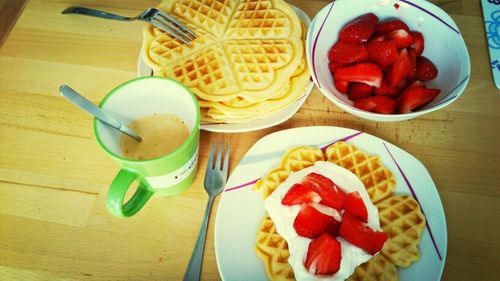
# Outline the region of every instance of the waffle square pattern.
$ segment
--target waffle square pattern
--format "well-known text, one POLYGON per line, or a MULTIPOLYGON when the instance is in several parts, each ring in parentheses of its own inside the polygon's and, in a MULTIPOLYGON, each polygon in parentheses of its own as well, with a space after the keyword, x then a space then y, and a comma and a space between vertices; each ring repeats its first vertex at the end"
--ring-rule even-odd
POLYGON ((142 56, 147 64, 153 68, 154 75, 172 78, 185 85, 198 97, 202 111, 202 121, 233 123, 242 122, 274 113, 290 103, 290 95, 293 103, 298 97, 296 93, 304 89, 293 85, 293 80, 308 81, 309 75, 307 68, 300 65, 305 64, 304 47, 304 29, 298 17, 291 7, 282 0, 164 0, 158 7, 176 18, 196 33, 197 38, 188 45, 183 44, 174 37, 150 25, 144 27, 143 36, 142 56), (274 106, 259 106, 259 104, 272 99, 274 106), (242 99, 245 105, 243 112, 235 103, 241 104, 242 99), (249 106, 258 107, 257 111, 247 110, 249 106))

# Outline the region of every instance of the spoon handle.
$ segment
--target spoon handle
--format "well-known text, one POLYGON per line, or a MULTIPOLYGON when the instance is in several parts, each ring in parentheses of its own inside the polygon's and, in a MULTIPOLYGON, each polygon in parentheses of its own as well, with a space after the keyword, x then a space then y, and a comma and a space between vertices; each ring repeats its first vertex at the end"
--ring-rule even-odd
POLYGON ((115 119, 110 115, 98 107, 67 85, 61 85, 59 90, 61 95, 74 104, 92 115, 102 122, 122 132, 139 141, 141 141, 141 138, 137 134, 121 123, 115 119))

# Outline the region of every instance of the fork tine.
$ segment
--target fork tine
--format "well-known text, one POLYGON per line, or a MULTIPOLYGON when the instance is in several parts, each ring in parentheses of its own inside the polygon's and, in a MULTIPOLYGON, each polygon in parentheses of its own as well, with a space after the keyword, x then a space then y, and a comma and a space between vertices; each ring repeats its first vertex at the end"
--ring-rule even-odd
POLYGON ((216 143, 214 139, 212 142, 210 151, 209 156, 207 163, 207 172, 213 169, 213 160, 215 145, 216 143))
POLYGON ((230 146, 229 142, 226 142, 226 149, 224 158, 224 162, 222 167, 222 171, 223 181, 226 182, 228 173, 229 166, 229 162, 230 146))
POLYGON ((192 39, 198 38, 197 37, 197 35, 187 27, 178 21, 174 18, 163 11, 162 10, 158 10, 158 13, 165 18, 170 21, 174 23, 182 29, 182 31, 186 32, 187 34, 191 35, 192 39))
POLYGON ((223 143, 221 140, 218 151, 217 152, 217 156, 216 160, 215 167, 214 169, 216 170, 220 170, 221 168, 221 160, 223 147, 223 143))
POLYGON ((189 46, 191 44, 178 34, 175 30, 171 28, 163 21, 156 18, 152 18, 151 21, 152 24, 159 28, 175 37, 179 40, 183 42, 185 44, 189 46))

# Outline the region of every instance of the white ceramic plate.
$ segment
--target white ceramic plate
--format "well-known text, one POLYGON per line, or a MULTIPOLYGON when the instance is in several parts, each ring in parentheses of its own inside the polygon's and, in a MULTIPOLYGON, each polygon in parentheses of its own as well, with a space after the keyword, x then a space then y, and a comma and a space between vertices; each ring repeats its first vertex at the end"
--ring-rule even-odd
MULTIPOLYGON (((203 124, 199 127, 204 130, 216 132, 229 133, 246 132, 258 130, 274 126, 286 121, 296 113, 305 101, 312 89, 314 84, 311 80, 305 88, 301 97, 291 104, 282 110, 268 117, 258 119, 243 123, 223 124, 203 124)), ((137 73, 138 77, 147 76, 152 76, 154 71, 146 64, 141 55, 139 55, 138 64, 138 69, 137 73)), ((292 7, 299 17, 305 24, 308 28, 311 22, 310 18, 303 11, 296 7, 292 6, 292 7)))
POLYGON ((261 221, 265 214, 264 203, 261 194, 252 190, 254 183, 271 169, 276 166, 287 148, 302 145, 308 146, 325 147, 337 141, 342 140, 351 143, 370 154, 378 155, 384 165, 392 171, 397 181, 395 194, 408 194, 414 197, 419 203, 427 219, 427 225, 423 232, 420 247, 421 258, 406 269, 399 268, 400 280, 405 281, 425 280, 429 281, 440 280, 441 275, 444 267, 447 249, 447 233, 445 216, 438 192, 429 173, 420 161, 405 151, 383 140, 365 133, 348 129, 336 127, 305 127, 286 130, 271 134, 261 139, 250 149, 231 174, 218 206, 215 224, 215 249, 218 268, 223 280, 267 280, 266 274, 262 260, 257 257, 254 247, 256 239, 256 234, 261 221))

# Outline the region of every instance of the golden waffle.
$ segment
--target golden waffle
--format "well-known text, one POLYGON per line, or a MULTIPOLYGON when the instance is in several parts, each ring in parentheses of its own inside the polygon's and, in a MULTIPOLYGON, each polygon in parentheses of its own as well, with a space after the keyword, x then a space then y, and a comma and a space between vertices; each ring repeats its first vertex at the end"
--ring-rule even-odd
POLYGON ((270 217, 266 216, 262 221, 257 234, 256 246, 255 249, 257 254, 264 262, 266 273, 270 280, 295 280, 293 271, 288 262, 289 252, 287 243, 276 231, 275 226, 270 217))
POLYGON ((310 76, 305 59, 304 57, 302 61, 295 73, 291 78, 291 82, 281 89, 274 95, 268 99, 257 103, 252 103, 240 97, 224 102, 218 102, 199 100, 199 107, 207 109, 206 113, 210 118, 216 122, 222 122, 237 123, 238 120, 254 119, 256 115, 265 116, 274 114, 294 102, 304 93, 304 89, 309 82, 309 78, 310 76))
POLYGON ((357 267, 353 274, 346 280, 351 281, 395 281, 399 280, 399 275, 395 265, 388 260, 382 255, 378 254, 363 264, 357 267))
POLYGON ((425 226, 425 218, 418 203, 411 197, 406 195, 395 195, 375 204, 379 211, 380 224, 383 231, 390 237, 381 251, 383 255, 396 265, 403 267, 407 267, 413 262, 419 259, 420 255, 418 247, 421 237, 421 233, 425 226))
POLYGON ((291 173, 313 165, 317 161, 323 161, 324 157, 323 152, 318 148, 302 146, 288 149, 285 153, 281 160, 280 164, 259 180, 254 187, 254 190, 262 192, 264 199, 268 197, 291 173))
POLYGON ((142 51, 142 55, 147 64, 152 67, 155 75, 173 78, 188 87, 201 101, 212 102, 203 121, 230 122, 237 120, 251 120, 274 112, 283 108, 301 92, 296 89, 300 83, 291 81, 304 58, 303 33, 301 24, 295 12, 282 0, 164 0, 158 7, 177 18, 195 32, 198 36, 189 46, 181 44, 177 39, 150 26, 145 27, 142 51), (270 99, 270 103, 260 106, 258 111, 248 115, 248 109, 232 105, 242 101, 249 106, 270 99), (216 109, 214 103, 223 103, 222 107, 216 109), (240 110, 247 112, 235 114, 240 110))
POLYGON ((358 149, 353 145, 345 142, 338 142, 328 147, 325 153, 327 160, 349 170, 361 179, 373 203, 376 203, 386 198, 392 194, 395 188, 396 183, 391 171, 386 168, 381 164, 378 156, 369 155, 358 149))

